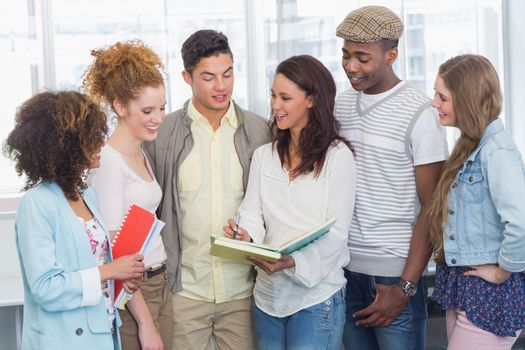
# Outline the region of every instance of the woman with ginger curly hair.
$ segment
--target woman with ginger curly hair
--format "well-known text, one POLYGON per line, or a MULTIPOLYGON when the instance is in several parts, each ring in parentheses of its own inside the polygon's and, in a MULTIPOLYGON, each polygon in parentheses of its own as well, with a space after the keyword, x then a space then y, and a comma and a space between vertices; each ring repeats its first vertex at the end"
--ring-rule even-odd
MULTIPOLYGON (((134 203, 154 213, 162 197, 161 189, 143 152, 140 147, 143 141, 153 141, 156 137, 158 128, 165 118, 166 97, 163 77, 161 71, 163 66, 158 55, 139 41, 120 42, 103 49, 93 50, 94 61, 87 71, 84 80, 84 89, 93 99, 114 112, 117 117, 117 124, 101 154, 101 167, 93 171, 89 176, 89 184, 97 191, 101 213, 111 233, 115 233, 130 205, 134 203)), ((158 236, 145 258, 146 273, 142 287, 127 304, 126 310, 119 310, 123 324, 120 330, 123 349, 171 349, 173 337, 173 315, 171 303, 171 292, 168 288, 165 270, 167 256, 164 249, 162 238, 158 236)))
POLYGON ((4 148, 4 153, 15 161, 18 173, 26 175, 25 194, 19 204, 16 219, 16 238, 24 285, 24 311, 22 349, 121 349, 117 329, 119 321, 112 304, 113 296, 112 279, 140 279, 145 268, 140 254, 127 256, 111 261, 106 232, 96 208, 94 192, 85 185, 84 170, 99 166, 99 153, 107 130, 105 114, 93 103, 77 92, 43 92, 26 101, 17 112, 15 129, 10 132, 4 148))

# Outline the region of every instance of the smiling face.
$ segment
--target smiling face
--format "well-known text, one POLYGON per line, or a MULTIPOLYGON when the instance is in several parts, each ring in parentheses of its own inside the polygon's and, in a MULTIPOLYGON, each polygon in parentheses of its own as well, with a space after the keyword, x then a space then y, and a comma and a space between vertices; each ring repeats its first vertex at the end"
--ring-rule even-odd
POLYGON ((305 91, 285 76, 279 73, 274 78, 271 93, 271 108, 277 124, 278 128, 282 130, 289 129, 294 135, 299 135, 301 130, 308 124, 308 112, 313 104, 311 96, 307 96, 305 91))
POLYGON ((346 73, 353 88, 358 91, 362 91, 367 94, 376 94, 384 92, 391 88, 393 74, 392 65, 397 57, 397 48, 386 50, 382 44, 378 42, 366 43, 359 43, 345 40, 342 50, 342 66, 346 73))
POLYGON ((164 85, 156 87, 145 87, 139 90, 136 98, 131 100, 125 105, 117 101, 113 102, 116 111, 119 116, 119 126, 126 128, 131 135, 137 140, 141 141, 153 141, 157 136, 158 132, 158 128, 165 118, 166 95, 164 85))
POLYGON ((456 118, 452 94, 449 90, 445 85, 444 80, 438 75, 435 82, 435 92, 432 104, 433 107, 437 109, 438 112, 439 122, 442 126, 457 126, 457 118, 456 118))
POLYGON ((218 115, 222 116, 228 110, 234 83, 233 62, 231 55, 227 53, 222 53, 217 55, 212 56, 201 59, 191 74, 187 71, 183 71, 183 79, 192 87, 192 101, 195 107, 203 116, 208 117, 218 115))

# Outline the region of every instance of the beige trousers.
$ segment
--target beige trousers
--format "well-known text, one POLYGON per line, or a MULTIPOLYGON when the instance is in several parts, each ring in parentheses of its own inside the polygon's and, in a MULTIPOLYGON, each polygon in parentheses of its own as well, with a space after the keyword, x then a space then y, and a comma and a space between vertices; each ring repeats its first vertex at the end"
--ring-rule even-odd
POLYGON ((194 300, 175 294, 172 299, 174 320, 174 327, 173 350, 189 349, 194 350, 210 350, 212 337, 215 342, 217 350, 247 350, 256 349, 256 344, 252 316, 252 297, 218 304, 209 302, 194 300))
MULTIPOLYGON (((164 272, 149 279, 145 279, 140 289, 151 313, 164 344, 164 348, 169 350, 172 346, 173 334, 173 312, 171 300, 172 298, 172 292, 168 289, 166 281, 166 274, 164 272)), ((119 310, 120 316, 122 320, 122 325, 119 330, 121 336, 122 350, 141 350, 138 332, 138 327, 137 323, 129 311, 127 310, 119 310)))

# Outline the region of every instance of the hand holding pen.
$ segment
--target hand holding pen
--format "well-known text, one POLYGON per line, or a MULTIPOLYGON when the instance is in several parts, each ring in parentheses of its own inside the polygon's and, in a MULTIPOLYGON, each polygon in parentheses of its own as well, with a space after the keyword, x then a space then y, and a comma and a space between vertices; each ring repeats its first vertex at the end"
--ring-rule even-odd
POLYGON ((248 232, 241 227, 239 226, 240 222, 240 216, 238 213, 235 220, 232 218, 228 219, 228 226, 224 226, 223 228, 226 237, 239 240, 247 241, 251 241, 251 238, 248 232))

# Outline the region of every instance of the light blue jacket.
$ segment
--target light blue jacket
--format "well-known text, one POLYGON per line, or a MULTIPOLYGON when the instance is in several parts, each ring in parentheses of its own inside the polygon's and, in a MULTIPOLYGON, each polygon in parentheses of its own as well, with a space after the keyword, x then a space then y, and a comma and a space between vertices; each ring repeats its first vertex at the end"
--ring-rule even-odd
POLYGON ((497 263, 502 268, 511 272, 518 272, 525 269, 525 171, 520 153, 509 135, 504 129, 503 124, 498 118, 486 128, 478 147, 468 158, 458 175, 449 193, 449 204, 448 220, 444 237, 445 260, 448 266, 464 266, 497 263))
MULTIPOLYGON (((79 271, 89 269, 96 266, 90 243, 84 227, 70 207, 61 189, 54 183, 43 182, 27 192, 21 200, 17 212, 15 225, 16 229, 16 241, 23 279, 24 289, 24 311, 22 345, 22 350, 69 349, 73 350, 90 349, 105 350, 120 349, 118 334, 111 334, 104 298, 100 298, 98 304, 91 306, 83 306, 82 283, 79 271)), ((95 206, 96 200, 94 191, 87 189, 83 195, 85 202, 97 219, 102 222, 95 206)))

